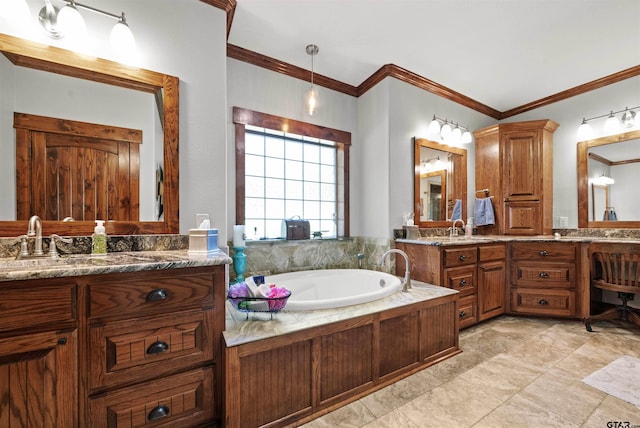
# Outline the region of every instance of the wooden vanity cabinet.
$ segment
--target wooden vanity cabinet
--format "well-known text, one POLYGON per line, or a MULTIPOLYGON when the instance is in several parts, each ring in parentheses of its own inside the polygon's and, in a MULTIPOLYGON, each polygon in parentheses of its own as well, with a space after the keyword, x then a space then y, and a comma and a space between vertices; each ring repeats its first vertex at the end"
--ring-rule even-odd
MULTIPOLYGON (((550 120, 531 121, 499 124, 474 132, 476 143, 476 189, 488 189, 488 195, 493 197, 495 225, 482 227, 482 234, 530 235, 551 234, 553 223, 552 205, 553 201, 553 140, 552 135, 559 125, 550 120)), ((477 197, 484 196, 478 192, 477 197)))
POLYGON ((77 390, 77 372, 78 350, 76 304, 76 285, 73 281, 57 279, 46 282, 38 281, 21 281, 0 283, 0 427, 78 427, 77 410, 78 401, 77 390))
POLYGON ((580 312, 577 305, 583 292, 582 287, 578 287, 580 274, 580 245, 573 243, 547 242, 512 242, 510 246, 510 305, 509 312, 522 314, 541 315, 572 318, 577 316, 580 312))
POLYGON ((505 313, 506 309, 506 291, 507 277, 505 260, 506 256, 505 244, 494 244, 478 246, 478 267, 477 272, 478 294, 477 298, 478 304, 478 320, 481 321, 498 316, 505 313))

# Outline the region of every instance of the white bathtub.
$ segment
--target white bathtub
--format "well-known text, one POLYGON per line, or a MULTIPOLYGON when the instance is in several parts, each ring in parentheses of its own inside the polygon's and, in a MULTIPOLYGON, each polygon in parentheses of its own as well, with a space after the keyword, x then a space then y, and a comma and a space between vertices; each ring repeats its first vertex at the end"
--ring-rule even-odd
POLYGON ((265 283, 274 283, 278 286, 288 288, 292 293, 284 310, 296 311, 335 308, 369 302, 383 298, 401 290, 401 282, 399 278, 387 273, 361 269, 327 269, 284 273, 265 277, 265 283))

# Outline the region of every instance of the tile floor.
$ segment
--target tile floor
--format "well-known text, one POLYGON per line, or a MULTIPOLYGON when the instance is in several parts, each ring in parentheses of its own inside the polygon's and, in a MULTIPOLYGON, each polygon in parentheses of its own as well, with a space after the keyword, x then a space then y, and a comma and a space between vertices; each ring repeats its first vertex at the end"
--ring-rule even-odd
POLYGON ((584 377, 623 355, 640 358, 640 331, 623 328, 617 323, 596 323, 593 334, 586 332, 582 322, 513 317, 504 316, 463 330, 460 334, 460 345, 463 353, 413 375, 304 425, 305 428, 342 427, 389 428, 444 427, 484 427, 488 428, 513 427, 589 427, 600 428, 640 426, 640 408, 591 387, 581 382, 584 377), (629 423, 616 425, 620 421, 629 423))

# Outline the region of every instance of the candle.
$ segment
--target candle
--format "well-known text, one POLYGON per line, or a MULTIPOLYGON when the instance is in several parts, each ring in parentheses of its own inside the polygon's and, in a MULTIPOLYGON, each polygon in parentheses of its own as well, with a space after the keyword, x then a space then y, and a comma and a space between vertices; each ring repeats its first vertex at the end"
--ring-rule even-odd
POLYGON ((244 233, 245 227, 244 225, 234 225, 233 242, 233 246, 236 247, 245 247, 245 237, 244 233))

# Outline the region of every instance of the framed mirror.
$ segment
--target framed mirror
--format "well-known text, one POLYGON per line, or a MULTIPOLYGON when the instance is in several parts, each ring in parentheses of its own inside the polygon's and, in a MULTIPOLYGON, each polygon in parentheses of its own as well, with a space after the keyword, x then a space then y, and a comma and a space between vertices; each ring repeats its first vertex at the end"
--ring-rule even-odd
POLYGON ((430 140, 419 138, 414 138, 414 202, 415 224, 423 228, 447 227, 451 226, 451 219, 456 201, 460 199, 462 206, 462 219, 466 221, 467 183, 467 151, 461 148, 449 146, 430 140))
MULTIPOLYGON (((65 83, 61 85, 66 92, 80 91, 82 87, 96 83, 119 92, 115 101, 123 106, 130 102, 122 97, 125 91, 134 94, 150 94, 146 104, 155 104, 157 129, 150 131, 156 134, 158 158, 150 161, 145 158, 144 162, 151 163, 151 171, 141 170, 140 181, 148 180, 149 186, 140 188, 140 199, 161 199, 162 211, 156 210, 153 214, 125 220, 108 220, 105 225, 107 233, 116 235, 137 234, 179 234, 178 147, 179 143, 179 78, 152 71, 128 67, 115 62, 97 58, 88 58, 66 50, 0 34, 0 51, 17 70, 29 69, 34 73, 52 73, 59 79, 73 78, 82 84, 67 87, 65 83)), ((43 230, 45 234, 56 233, 62 235, 91 235, 96 221, 87 219, 73 221, 43 220, 43 230)), ((5 213, 0 217, 0 236, 7 237, 18 236, 26 233, 28 220, 5 213)), ((12 166, 8 174, 16 174, 19 153, 15 149, 15 133, 23 131, 17 127, 9 134, 1 129, 3 137, 0 141, 0 148, 4 158, 8 158, 12 166), (14 139, 5 137, 14 134, 14 139)), ((0 126, 5 127, 15 126, 14 115, 21 113, 31 114, 39 112, 24 111, 16 112, 16 105, 1 104, 0 126)), ((96 96, 102 90, 85 89, 91 95, 75 94, 77 99, 90 98, 91 104, 104 107, 105 103, 96 96)), ((18 189, 14 193, 15 181, 8 184, 6 176, 0 176, 4 189, 11 189, 10 195, 18 194, 18 189)), ((36 102, 45 103, 55 101, 50 97, 34 97, 36 102)), ((132 156, 129 162, 144 165, 143 161, 132 156)), ((17 72, 9 71, 15 82, 21 79, 14 76, 17 72)), ((67 123, 61 120, 59 126, 66 127, 67 123)), ((139 157, 146 156, 143 149, 139 157)), ((34 212, 39 215, 46 218, 42 213, 34 212)))
POLYGON ((640 180, 640 130, 634 130, 623 133, 579 142, 577 149, 578 183, 578 228, 640 228, 640 200, 637 196, 637 184, 640 180))

